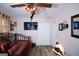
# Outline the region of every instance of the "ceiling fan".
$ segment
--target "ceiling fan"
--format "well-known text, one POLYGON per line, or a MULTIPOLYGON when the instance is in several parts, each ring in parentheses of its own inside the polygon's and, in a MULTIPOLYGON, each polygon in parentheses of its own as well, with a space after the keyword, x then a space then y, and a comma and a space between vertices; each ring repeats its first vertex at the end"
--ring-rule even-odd
POLYGON ((26 10, 31 13, 31 17, 29 18, 33 19, 33 17, 35 14, 35 13, 38 9, 38 7, 51 8, 52 6, 52 4, 50 3, 21 3, 21 4, 9 5, 13 8, 20 7, 25 7, 25 11, 26 10))

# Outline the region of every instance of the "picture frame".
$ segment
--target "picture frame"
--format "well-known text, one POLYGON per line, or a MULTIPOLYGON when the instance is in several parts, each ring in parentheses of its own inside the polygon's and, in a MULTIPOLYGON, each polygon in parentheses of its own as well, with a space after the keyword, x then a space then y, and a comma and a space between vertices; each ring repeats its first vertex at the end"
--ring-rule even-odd
POLYGON ((63 31, 63 23, 60 23, 59 26, 59 31, 63 31))
POLYGON ((79 38, 79 32, 78 34, 79 30, 79 14, 77 14, 72 16, 71 17, 71 36, 75 38, 79 38))
POLYGON ((38 28, 38 22, 24 22, 24 30, 37 30, 38 28))

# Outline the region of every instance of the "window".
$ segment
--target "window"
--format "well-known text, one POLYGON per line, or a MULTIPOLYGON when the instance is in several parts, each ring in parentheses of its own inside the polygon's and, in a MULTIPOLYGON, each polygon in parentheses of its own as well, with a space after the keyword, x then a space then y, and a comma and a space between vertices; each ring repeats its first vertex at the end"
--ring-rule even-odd
POLYGON ((10 30, 10 17, 5 15, 1 13, 0 14, 0 33, 3 33, 11 31, 10 30))

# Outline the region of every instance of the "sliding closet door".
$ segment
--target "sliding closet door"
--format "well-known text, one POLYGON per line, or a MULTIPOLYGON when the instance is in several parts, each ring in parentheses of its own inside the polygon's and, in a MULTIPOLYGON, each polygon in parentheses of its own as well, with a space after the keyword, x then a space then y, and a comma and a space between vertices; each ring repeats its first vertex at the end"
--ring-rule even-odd
POLYGON ((38 36, 37 45, 50 45, 50 23, 38 23, 38 36))

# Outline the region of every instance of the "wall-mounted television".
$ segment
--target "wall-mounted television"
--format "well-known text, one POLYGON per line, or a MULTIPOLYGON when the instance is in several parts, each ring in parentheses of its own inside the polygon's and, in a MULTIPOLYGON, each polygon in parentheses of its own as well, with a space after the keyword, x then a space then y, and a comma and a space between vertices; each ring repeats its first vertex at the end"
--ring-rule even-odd
POLYGON ((24 30, 37 30, 38 28, 38 22, 24 22, 24 30))
POLYGON ((74 21, 74 25, 73 23, 74 29, 79 29, 79 21, 74 21))

